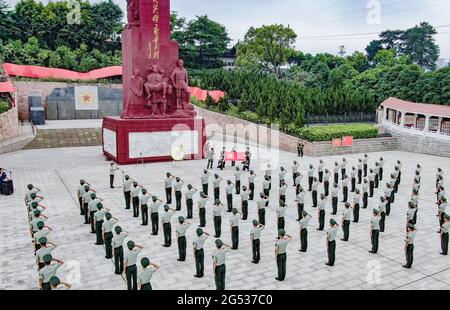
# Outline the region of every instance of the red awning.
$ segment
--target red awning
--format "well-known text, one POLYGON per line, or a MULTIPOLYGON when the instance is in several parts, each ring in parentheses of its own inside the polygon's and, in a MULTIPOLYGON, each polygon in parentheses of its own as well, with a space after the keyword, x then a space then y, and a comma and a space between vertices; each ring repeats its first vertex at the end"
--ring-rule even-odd
POLYGON ((391 97, 382 103, 381 106, 392 109, 400 111, 407 113, 411 113, 428 115, 442 117, 450 117, 450 106, 432 104, 416 103, 405 101, 395 98, 391 97))
POLYGON ((15 89, 11 81, 7 80, 6 82, 0 82, 0 93, 11 93, 15 92, 15 89))

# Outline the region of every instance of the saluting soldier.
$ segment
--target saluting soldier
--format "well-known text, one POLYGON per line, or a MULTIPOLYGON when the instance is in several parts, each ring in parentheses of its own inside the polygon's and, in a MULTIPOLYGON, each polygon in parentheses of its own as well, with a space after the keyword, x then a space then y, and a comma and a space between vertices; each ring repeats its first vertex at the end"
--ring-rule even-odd
POLYGON ((265 226, 261 224, 256 220, 253 220, 252 225, 253 223, 253 227, 250 232, 250 238, 252 245, 252 263, 257 264, 260 262, 260 239, 262 230, 264 230, 265 226))
POLYGON ((215 148, 211 148, 210 151, 209 149, 206 156, 208 161, 207 168, 208 169, 213 169, 214 159, 215 154, 214 149, 215 148))
POLYGON ((150 200, 151 196, 144 187, 141 191, 142 194, 139 198, 141 210, 142 223, 140 224, 143 226, 147 226, 148 224, 148 201, 150 200))
POLYGON ((205 195, 208 195, 209 179, 211 175, 208 171, 209 170, 204 170, 204 172, 202 176, 201 175, 202 188, 204 194, 205 192, 205 195))
POLYGON ((224 208, 223 205, 219 199, 215 200, 215 204, 213 210, 213 220, 215 231, 215 238, 220 238, 221 234, 222 217, 222 213, 224 208))
POLYGON ((353 166, 352 169, 350 177, 351 183, 351 191, 352 193, 355 192, 356 188, 356 174, 357 172, 356 167, 353 166))
POLYGON ((436 189, 440 188, 439 187, 439 183, 443 180, 443 174, 444 174, 442 169, 440 168, 437 169, 436 178, 436 189))
POLYGON ((286 184, 285 179, 285 175, 286 177, 287 172, 284 167, 280 167, 279 178, 279 184, 280 188, 283 184, 286 184))
POLYGON ((172 186, 175 179, 175 176, 168 172, 166 175, 166 180, 165 178, 164 182, 166 197, 166 201, 168 205, 172 204, 172 186))
POLYGON ((379 176, 380 170, 379 163, 377 162, 375 164, 374 173, 375 175, 374 186, 377 190, 379 187, 379 176))
POLYGON ((84 224, 89 224, 89 204, 92 199, 91 194, 95 193, 96 192, 92 189, 91 189, 89 185, 85 185, 84 190, 85 192, 82 197, 83 207, 84 211, 83 212, 84 216, 84 220, 85 220, 84 224))
POLYGON ((226 193, 227 201, 227 212, 231 213, 233 208, 233 196, 234 184, 230 181, 232 180, 227 180, 227 185, 225 189, 226 193))
POLYGON ((284 180, 283 179, 281 185, 280 183, 279 194, 279 200, 285 203, 286 201, 286 193, 288 189, 288 185, 286 184, 284 180))
POLYGON ((401 184, 402 168, 403 165, 401 161, 399 160, 397 160, 397 165, 399 173, 398 174, 398 185, 401 184))
POLYGON ((363 159, 363 163, 364 177, 367 177, 368 173, 368 166, 369 156, 366 154, 365 154, 363 159))
POLYGON ((341 164, 341 172, 342 180, 347 179, 346 169, 347 167, 348 162, 347 162, 346 158, 343 158, 341 164))
POLYGON ((190 227, 191 223, 185 221, 184 217, 180 216, 178 219, 179 223, 178 227, 176 228, 176 232, 178 247, 179 257, 177 261, 182 262, 186 260, 186 250, 187 244, 185 235, 188 228, 190 227))
POLYGON ((39 210, 34 210, 33 213, 33 218, 31 222, 30 223, 30 231, 33 238, 37 231, 38 233, 38 226, 37 226, 40 221, 44 222, 48 220, 48 217, 42 214, 41 213, 39 210))
POLYGON ((337 223, 334 219, 330 219, 330 227, 327 231, 326 242, 327 240, 327 244, 328 262, 325 264, 329 266, 334 266, 335 262, 336 241, 335 241, 339 227, 337 223))
POLYGON ((302 217, 299 222, 300 242, 300 252, 307 252, 308 242, 308 228, 309 222, 311 218, 307 211, 303 210, 302 213, 302 217))
POLYGON ((299 172, 299 166, 298 162, 294 160, 293 162, 292 169, 292 175, 294 187, 296 185, 296 181, 297 175, 299 172))
POLYGON ((73 286, 71 284, 66 282, 62 282, 58 277, 54 276, 51 278, 50 279, 50 285, 52 290, 61 290, 60 286, 64 286, 66 288, 64 289, 69 289, 73 286))
POLYGON ((285 229, 285 221, 286 205, 284 201, 280 201, 279 207, 278 207, 276 211, 277 217, 277 229, 285 229))
POLYGON ((213 256, 213 271, 215 278, 216 289, 221 291, 225 290, 226 266, 225 264, 226 260, 226 254, 230 246, 224 243, 218 238, 215 242, 217 248, 213 256))
POLYGON ((380 168, 379 173, 379 180, 382 181, 383 179, 384 166, 385 162, 383 158, 381 157, 380 156, 379 165, 380 168))
POLYGON ((175 193, 176 203, 176 211, 181 211, 182 189, 183 184, 184 186, 184 182, 181 178, 177 177, 176 178, 174 184, 175 193))
POLYGON ((405 242, 405 246, 406 264, 402 266, 409 269, 412 267, 413 261, 414 244, 414 240, 416 235, 416 230, 415 225, 411 224, 408 224, 407 232, 405 242))
POLYGON ((152 235, 158 235, 159 225, 159 208, 163 202, 163 201, 159 199, 155 196, 152 196, 152 202, 149 207, 150 207, 150 213, 152 229, 152 235))
POLYGON ((123 245, 124 239, 128 236, 128 232, 121 230, 123 229, 119 226, 114 227, 115 235, 112 240, 114 260, 115 266, 115 274, 120 275, 123 273, 124 269, 124 258, 123 245))
POLYGON ((395 180, 394 185, 394 192, 397 193, 398 191, 399 182, 400 170, 398 166, 395 166, 394 173, 393 172, 395 180))
POLYGON ((36 252, 36 258, 38 267, 38 271, 45 267, 44 256, 51 254, 53 250, 55 250, 57 246, 55 243, 48 241, 46 237, 41 237, 38 241, 40 245, 40 247, 36 252))
POLYGON ((164 208, 164 212, 162 216, 162 220, 164 237, 164 247, 170 247, 171 245, 171 234, 172 236, 171 222, 170 222, 172 217, 176 212, 176 210, 172 208, 171 209, 169 205, 165 205, 164 208))
POLYGON ((444 197, 443 196, 438 204, 438 209, 439 227, 441 227, 444 223, 444 217, 446 213, 447 203, 447 199, 444 197))
POLYGON ((131 188, 131 195, 133 210, 133 217, 139 217, 139 206, 140 202, 139 195, 143 187, 139 185, 138 184, 135 180, 131 188))
POLYGON ((272 183, 271 185, 272 177, 272 168, 270 164, 267 164, 267 166, 265 172, 265 177, 269 182, 269 193, 271 189, 272 187, 271 188, 272 183))
POLYGON ((120 169, 114 165, 116 164, 112 163, 110 165, 109 174, 110 188, 113 189, 114 189, 114 184, 115 172, 120 169))
POLYGON ((51 254, 46 254, 43 258, 44 265, 39 271, 39 279, 40 285, 42 290, 52 290, 52 288, 50 282, 51 278, 55 276, 57 271, 64 263, 63 261, 59 259, 53 258, 51 254))
POLYGON ((417 210, 417 209, 413 202, 411 200, 408 204, 407 216, 406 225, 411 224, 415 225, 416 223, 415 218, 417 210))
POLYGON ((331 174, 329 170, 327 169, 325 169, 324 180, 324 190, 325 196, 329 197, 329 189, 331 174))
POLYGON ((295 185, 298 189, 299 186, 301 186, 302 178, 303 180, 303 175, 299 172, 298 171, 297 176, 295 180, 295 185))
POLYGON ((357 223, 359 222, 360 208, 360 193, 357 189, 353 197, 353 206, 354 222, 357 223))
POLYGON ((139 253, 143 250, 143 246, 135 244, 134 242, 130 240, 127 243, 128 252, 126 256, 125 263, 125 269, 127 284, 127 289, 130 290, 136 290, 138 289, 137 284, 137 268, 136 264, 139 253))
POLYGON ((439 185, 439 188, 437 194, 437 201, 438 201, 443 197, 445 197, 445 189, 443 185, 439 185))
POLYGON ((134 181, 135 180, 131 179, 129 175, 125 175, 124 179, 123 188, 125 201, 126 207, 127 210, 131 208, 131 188, 134 181))
POLYGON ((52 232, 52 230, 48 225, 47 227, 43 221, 38 221, 37 224, 38 231, 35 233, 34 234, 33 239, 34 237, 33 241, 35 248, 35 254, 36 256, 36 251, 40 248, 39 239, 43 237, 46 237, 47 239, 48 235, 52 232))
POLYGON ((312 196, 313 206, 311 207, 315 208, 317 207, 318 197, 318 189, 320 184, 317 178, 315 178, 313 179, 312 190, 312 196))
POLYGON ((253 170, 250 170, 250 174, 248 178, 249 184, 250 195, 249 199, 252 201, 254 200, 254 196, 255 184, 256 175, 253 170))
POLYGON ((186 192, 185 191, 187 210, 187 219, 192 219, 193 217, 193 197, 194 195, 198 190, 195 188, 190 184, 188 184, 187 188, 188 188, 186 192))
POLYGON ((333 167, 334 177, 334 183, 338 184, 339 180, 339 172, 340 166, 338 162, 335 162, 334 169, 333 167))
POLYGON ((289 234, 288 236, 283 228, 278 231, 278 236, 277 241, 275 245, 275 256, 277 264, 278 274, 278 275, 275 279, 278 281, 285 281, 286 271, 287 256, 286 252, 288 243, 292 238, 289 234))
POLYGON ((312 187, 314 180, 314 168, 312 164, 309 166, 308 173, 308 183, 309 187, 308 191, 310 192, 312 191, 312 187))
POLYGON ((327 203, 326 198, 324 194, 321 194, 321 199, 319 205, 318 212, 319 228, 316 230, 322 231, 324 230, 325 222, 325 215, 326 201, 327 203))
POLYGON ((193 248, 195 260, 196 272, 197 273, 193 276, 197 278, 202 278, 204 275, 204 246, 205 242, 210 235, 206 232, 204 231, 200 228, 199 227, 196 231, 196 233, 197 237, 194 239, 193 244, 193 248))
POLYGON ((257 202, 258 221, 263 225, 265 225, 265 208, 267 207, 268 197, 266 196, 262 193, 260 193, 260 198, 257 202))
POLYGON ((363 162, 361 158, 359 159, 358 160, 358 167, 357 165, 358 171, 358 184, 361 184, 362 183, 363 169, 363 162))
POLYGON ((265 178, 262 185, 264 195, 268 197, 270 196, 270 190, 271 184, 270 180, 268 176, 265 176, 265 178))
POLYGON ((91 233, 94 234, 96 233, 95 228, 95 223, 94 216, 95 214, 98 210, 98 204, 99 204, 104 201, 103 200, 102 198, 96 196, 96 193, 92 193, 91 196, 91 200, 88 205, 89 212, 89 216, 88 221, 90 223, 91 227, 91 233))
POLYGON ((374 194, 375 180, 375 174, 373 169, 370 169, 370 172, 368 176, 369 184, 369 197, 372 198, 374 194))
POLYGON ((332 215, 336 215, 337 213, 338 207, 338 203, 339 187, 338 183, 335 183, 332 190, 331 189, 332 205, 332 215))
POLYGON ((342 181, 343 198, 342 202, 344 202, 344 203, 348 201, 348 188, 349 178, 345 175, 344 179, 342 181))
POLYGON ((388 216, 390 215, 391 207, 391 203, 393 195, 393 189, 391 184, 387 182, 385 191, 386 207, 386 216, 388 216))
POLYGON ((244 186, 242 187, 241 198, 241 204, 242 220, 247 220, 248 218, 248 202, 250 195, 251 192, 248 190, 246 186, 244 186))
POLYGON ((25 205, 28 205, 29 201, 33 199, 31 199, 31 194, 36 194, 40 192, 41 190, 33 185, 32 184, 28 184, 27 186, 27 190, 25 196, 25 205))
POLYGON ((160 269, 160 266, 156 264, 149 262, 151 261, 147 258, 145 257, 141 259, 141 264, 143 268, 143 270, 138 274, 139 283, 141 290, 152 290, 152 287, 150 282, 152 277, 152 276, 156 270, 160 269))
POLYGON ((96 245, 103 245, 104 243, 102 228, 103 227, 104 219, 106 215, 109 211, 109 209, 105 208, 104 207, 102 203, 97 204, 97 211, 94 215, 93 221, 95 222, 96 240, 96 245))
POLYGON ((235 207, 232 211, 233 215, 230 218, 230 228, 232 244, 232 249, 234 250, 238 250, 239 242, 239 222, 242 216, 236 208, 235 207))
POLYGON ((350 229, 350 224, 352 213, 351 207, 350 203, 345 203, 345 208, 343 212, 342 220, 343 238, 341 240, 346 242, 349 241, 350 229))
POLYGON ((373 209, 373 216, 371 220, 371 236, 372 250, 368 252, 370 253, 375 254, 378 252, 379 243, 379 239, 380 225, 379 226, 380 220, 379 212, 377 209, 373 209))
POLYGON ((369 180, 368 182, 367 178, 364 178, 362 189, 363 193, 363 209, 367 209, 368 205, 368 201, 369 193, 368 194, 369 188, 369 180))
POLYGON ((304 190, 301 186, 298 186, 299 189, 298 192, 296 200, 297 204, 298 217, 297 221, 299 221, 302 219, 304 208, 305 198, 306 194, 304 190))
POLYGON ((113 229, 115 224, 117 224, 118 220, 117 218, 113 217, 111 213, 107 212, 109 213, 106 213, 105 218, 106 219, 102 225, 103 237, 103 238, 105 245, 105 259, 109 259, 113 258, 112 242, 113 236, 113 229))
POLYGON ((206 205, 209 198, 205 193, 201 192, 200 195, 200 197, 197 203, 198 204, 199 214, 199 220, 200 222, 199 227, 204 228, 206 225, 206 205))
POLYGON ((444 217, 444 222, 441 228, 440 235, 441 233, 441 246, 442 252, 439 254, 444 255, 448 255, 449 234, 450 226, 450 215, 445 214, 444 217))
POLYGON ((236 172, 234 174, 235 180, 235 184, 236 194, 238 194, 239 196, 241 189, 241 175, 242 173, 239 167, 236 167, 236 172))
POLYGON ((380 215, 380 232, 384 232, 385 231, 385 227, 386 209, 387 203, 385 197, 381 196, 380 199, 379 209, 380 215))
POLYGON ((86 193, 85 189, 85 185, 87 185, 85 181, 84 180, 80 180, 80 185, 77 190, 77 195, 79 203, 80 209, 80 215, 84 215, 84 210, 83 195, 86 193))
POLYGON ((214 195, 214 200, 219 200, 220 198, 220 183, 224 180, 217 174, 215 174, 214 177, 213 181, 214 195))
POLYGON ((323 181, 324 168, 324 164, 323 160, 321 160, 319 161, 318 170, 318 179, 321 184, 323 181))

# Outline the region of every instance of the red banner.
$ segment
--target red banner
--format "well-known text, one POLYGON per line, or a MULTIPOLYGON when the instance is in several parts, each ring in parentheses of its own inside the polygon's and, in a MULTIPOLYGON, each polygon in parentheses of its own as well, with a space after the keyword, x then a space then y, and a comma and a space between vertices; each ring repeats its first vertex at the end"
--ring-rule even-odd
POLYGON ((245 161, 246 157, 244 152, 225 152, 225 160, 228 161, 245 161))

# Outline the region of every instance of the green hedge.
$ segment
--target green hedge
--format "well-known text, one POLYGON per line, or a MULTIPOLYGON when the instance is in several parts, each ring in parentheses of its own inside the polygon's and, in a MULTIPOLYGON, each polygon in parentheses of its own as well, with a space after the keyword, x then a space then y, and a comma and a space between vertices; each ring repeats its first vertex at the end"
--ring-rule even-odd
POLYGON ((298 128, 292 125, 288 129, 289 133, 302 138, 308 141, 329 141, 347 136, 352 136, 356 139, 361 139, 376 138, 378 135, 378 130, 375 126, 368 124, 351 124, 347 125, 337 125, 323 126, 304 128, 298 128))
POLYGON ((0 103, 0 114, 4 113, 8 111, 10 107, 9 102, 4 100, 1 100, 0 103))

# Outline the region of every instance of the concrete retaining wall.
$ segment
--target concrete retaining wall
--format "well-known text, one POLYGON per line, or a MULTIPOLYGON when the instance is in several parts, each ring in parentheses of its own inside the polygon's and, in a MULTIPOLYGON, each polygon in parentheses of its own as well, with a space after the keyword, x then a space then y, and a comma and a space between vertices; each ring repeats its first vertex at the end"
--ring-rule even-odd
POLYGON ((19 136, 19 132, 18 113, 17 107, 14 107, 4 113, 0 114, 0 142, 9 139, 19 136))
MULTIPOLYGON (((216 133, 225 136, 229 136, 241 138, 255 143, 277 147, 281 150, 289 152, 297 152, 297 144, 299 139, 292 136, 264 126, 233 117, 196 107, 198 116, 203 117, 207 126, 207 135, 212 136, 216 133)), ((396 138, 390 137, 367 139, 355 140, 353 148, 333 148, 330 142, 312 142, 302 141, 305 146, 305 154, 311 156, 324 156, 354 153, 377 152, 396 150, 398 146, 396 138)))
POLYGON ((413 135, 409 135, 405 133, 401 133, 385 128, 385 131, 389 132, 393 136, 397 139, 399 149, 403 151, 433 155, 446 157, 450 157, 450 143, 444 141, 438 140, 428 137, 413 135))

